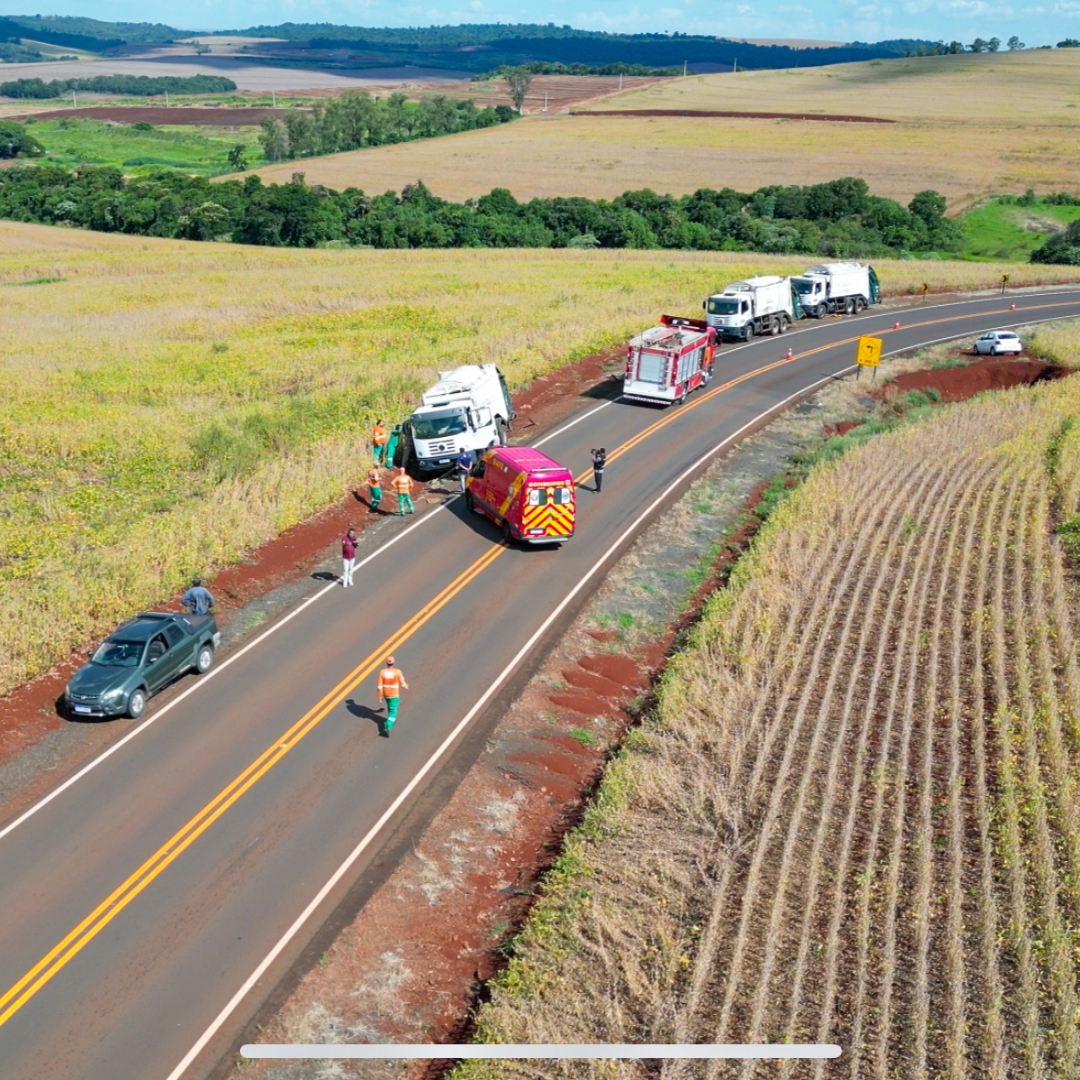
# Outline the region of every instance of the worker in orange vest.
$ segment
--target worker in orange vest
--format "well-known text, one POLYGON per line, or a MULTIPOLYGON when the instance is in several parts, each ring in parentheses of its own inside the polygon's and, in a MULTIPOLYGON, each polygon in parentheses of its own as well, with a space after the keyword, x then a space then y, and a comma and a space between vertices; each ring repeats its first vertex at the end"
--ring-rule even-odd
POLYGON ((377 464, 384 464, 385 455, 388 437, 385 427, 385 421, 381 418, 374 426, 372 436, 372 447, 374 462, 377 464))
POLYGON ((380 473, 378 467, 372 467, 368 472, 367 478, 370 492, 369 510, 372 512, 378 511, 382 496, 381 481, 380 473))
POLYGON ((389 738, 389 733, 396 721, 401 689, 409 688, 402 672, 395 667, 395 659, 392 655, 386 658, 384 669, 379 672, 377 690, 380 707, 384 704, 387 712, 386 721, 380 734, 389 738))
POLYGON ((404 467, 400 467, 397 474, 393 479, 393 486, 398 498, 398 515, 405 515, 407 506, 408 513, 413 514, 415 510, 411 497, 412 485, 412 480, 407 474, 404 467))

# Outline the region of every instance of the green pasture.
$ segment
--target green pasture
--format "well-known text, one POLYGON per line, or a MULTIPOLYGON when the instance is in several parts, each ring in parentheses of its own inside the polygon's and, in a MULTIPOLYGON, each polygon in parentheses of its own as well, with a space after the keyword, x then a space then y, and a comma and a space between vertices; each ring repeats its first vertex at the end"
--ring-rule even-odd
POLYGON ((961 220, 966 230, 966 242, 963 255, 969 258, 1005 261, 1026 261, 1034 249, 1040 246, 1051 233, 1062 230, 1070 223, 1080 218, 1080 206, 1053 205, 1037 198, 1027 206, 1013 200, 1006 202, 997 198, 983 203, 964 214, 961 220))
POLYGON ((189 174, 211 176, 235 171, 228 161, 228 152, 239 143, 246 146, 249 167, 265 163, 257 138, 260 130, 254 126, 232 128, 184 126, 152 126, 149 130, 133 125, 78 118, 60 118, 39 121, 31 125, 30 132, 47 150, 49 163, 71 168, 84 164, 115 166, 128 174, 138 175, 156 167, 168 166, 189 174))

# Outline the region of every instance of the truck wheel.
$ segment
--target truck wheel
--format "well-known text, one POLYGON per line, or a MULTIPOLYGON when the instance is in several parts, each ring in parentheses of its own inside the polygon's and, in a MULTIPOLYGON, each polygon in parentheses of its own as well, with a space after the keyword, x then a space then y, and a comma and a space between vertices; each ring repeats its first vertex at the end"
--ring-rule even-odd
POLYGON ((844 313, 847 315, 853 315, 856 310, 855 301, 849 297, 844 304, 844 313))
POLYGON ((512 546, 514 539, 511 527, 508 521, 504 520, 502 527, 502 534, 504 543, 508 546, 512 546))
POLYGON ((146 696, 144 691, 140 687, 132 692, 129 698, 127 710, 127 715, 132 719, 139 719, 143 714, 146 704, 146 696))
POLYGON ((212 645, 205 644, 199 649, 196 660, 196 669, 199 674, 204 674, 209 671, 213 664, 214 660, 214 651, 212 645))
POLYGON ((474 513, 480 513, 480 512, 476 505, 474 497, 470 491, 466 490, 464 497, 465 505, 468 511, 474 513))
POLYGON ((753 324, 748 324, 745 329, 745 341, 748 343, 752 341, 755 332, 753 324))
POLYGON ((818 319, 823 318, 827 312, 826 304, 822 303, 822 304, 817 305, 813 312, 813 316, 818 319))
POLYGON ((506 446, 508 441, 508 426, 505 421, 500 419, 496 422, 498 442, 500 446, 506 446))
POLYGON ((781 332, 780 320, 775 316, 770 319, 769 332, 771 336, 778 336, 781 332))
POLYGON ((856 297, 856 314, 863 310, 867 307, 867 303, 863 297, 856 297))
POLYGON ((780 332, 785 333, 790 326, 790 319, 785 315, 781 315, 780 320, 780 332))

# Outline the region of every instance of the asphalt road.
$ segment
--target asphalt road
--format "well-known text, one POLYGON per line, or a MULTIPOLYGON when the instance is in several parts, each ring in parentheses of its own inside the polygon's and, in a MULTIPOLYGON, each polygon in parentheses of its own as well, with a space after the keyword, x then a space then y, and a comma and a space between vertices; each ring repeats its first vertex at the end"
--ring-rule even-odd
POLYGON ((584 474, 590 446, 606 445, 610 460, 602 495, 579 489, 577 535, 561 549, 505 549, 493 524, 466 512, 459 498, 418 518, 358 570, 353 590, 329 586, 199 680, 190 676, 166 708, 152 705, 142 723, 116 721, 128 738, 0 831, 0 1071, 5 1080, 146 1080, 206 1076, 355 882, 387 860, 387 838, 452 760, 497 714, 490 704, 522 680, 634 533, 714 455, 804 391, 851 365, 858 334, 882 333, 887 353, 994 327, 1080 315, 1080 290, 917 307, 899 313, 902 329, 892 330, 895 312, 811 323, 783 336, 721 351, 712 386, 667 411, 615 401, 590 406, 542 441, 545 451, 584 474), (375 670, 391 648, 410 683, 392 739, 379 739, 375 719, 375 670))

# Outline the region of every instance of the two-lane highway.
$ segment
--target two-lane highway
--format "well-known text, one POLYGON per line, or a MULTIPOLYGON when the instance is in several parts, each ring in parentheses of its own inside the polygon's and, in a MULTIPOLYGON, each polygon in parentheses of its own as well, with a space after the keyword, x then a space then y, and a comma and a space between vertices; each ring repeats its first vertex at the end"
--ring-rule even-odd
POLYGON ((590 446, 608 446, 610 463, 602 496, 579 488, 577 535, 562 549, 508 550, 491 524, 466 512, 460 498, 425 514, 367 559, 350 590, 328 587, 199 681, 189 677, 183 694, 130 727, 130 736, 0 831, 0 1072, 5 1080, 139 1080, 205 1076, 352 884, 378 857, 389 831, 415 803, 472 727, 491 722, 489 701, 522 678, 642 524, 719 452, 798 396, 851 365, 859 334, 881 334, 887 353, 992 328, 1080 315, 1080 290, 924 306, 897 312, 829 320, 719 353, 712 387, 665 411, 616 401, 591 406, 538 444, 585 476, 590 446), (392 650, 411 684, 391 739, 378 738, 374 678, 379 664, 392 650))

